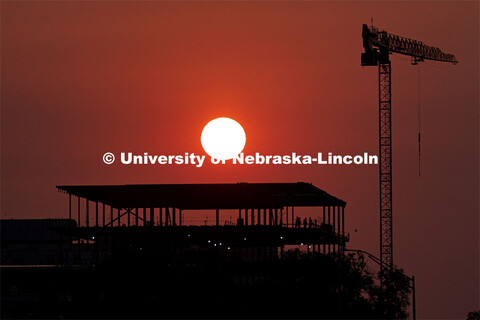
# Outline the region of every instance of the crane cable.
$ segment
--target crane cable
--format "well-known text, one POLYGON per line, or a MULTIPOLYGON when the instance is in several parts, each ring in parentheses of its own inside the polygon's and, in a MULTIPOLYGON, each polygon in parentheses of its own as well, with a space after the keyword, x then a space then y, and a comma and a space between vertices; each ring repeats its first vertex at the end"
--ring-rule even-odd
MULTIPOLYGON (((421 67, 422 63, 418 63, 418 100, 417 104, 418 112, 418 175, 420 178, 421 174, 421 67)), ((444 66, 440 66, 430 63, 426 60, 422 61, 424 65, 431 68, 444 69, 453 67, 453 65, 444 66)))
POLYGON ((420 178, 421 174, 421 64, 419 64, 418 67, 418 118, 418 175, 420 178))

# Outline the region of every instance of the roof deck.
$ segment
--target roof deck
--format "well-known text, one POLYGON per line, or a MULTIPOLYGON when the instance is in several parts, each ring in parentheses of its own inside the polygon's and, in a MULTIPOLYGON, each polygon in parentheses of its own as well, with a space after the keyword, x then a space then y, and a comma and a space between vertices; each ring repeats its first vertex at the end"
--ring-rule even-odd
POLYGON ((182 210, 230 209, 251 208, 280 208, 290 206, 334 206, 345 207, 346 203, 311 184, 299 182, 297 183, 246 183, 224 184, 168 184, 146 185, 107 185, 85 186, 57 186, 58 189, 72 195, 86 199, 90 201, 102 203, 117 209, 130 208, 175 208, 182 210))
POLYGON ((81 238, 88 239, 102 235, 114 235, 126 238, 135 237, 151 238, 163 242, 172 242, 181 243, 195 239, 201 242, 213 241, 241 245, 256 243, 277 246, 308 243, 339 244, 349 240, 344 228, 344 209, 347 203, 310 184, 298 181, 298 183, 247 183, 225 184, 178 184, 132 185, 68 186, 56 186, 59 190, 67 194, 69 200, 68 217, 76 221, 77 225, 72 233, 81 238), (192 216, 200 214, 202 210, 210 210, 216 214, 213 225, 199 224, 186 224, 184 215, 192 216), (315 218, 295 215, 295 207, 317 207, 315 218), (220 224, 220 217, 228 210, 230 215, 234 209, 236 221, 225 221, 220 224))

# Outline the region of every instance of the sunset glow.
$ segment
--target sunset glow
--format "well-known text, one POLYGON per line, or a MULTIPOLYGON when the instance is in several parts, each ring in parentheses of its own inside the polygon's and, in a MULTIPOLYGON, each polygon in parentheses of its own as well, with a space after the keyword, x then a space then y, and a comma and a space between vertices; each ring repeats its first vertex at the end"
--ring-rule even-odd
POLYGON ((210 121, 204 128, 201 135, 201 143, 206 153, 211 157, 220 160, 228 160, 237 156, 243 149, 246 143, 246 135, 242 126, 237 122, 229 118, 222 117, 210 121))

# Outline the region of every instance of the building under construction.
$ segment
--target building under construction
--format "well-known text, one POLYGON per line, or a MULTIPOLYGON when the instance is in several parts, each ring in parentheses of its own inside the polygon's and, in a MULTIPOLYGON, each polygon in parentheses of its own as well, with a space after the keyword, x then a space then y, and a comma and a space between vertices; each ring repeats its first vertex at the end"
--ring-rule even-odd
MULTIPOLYGON (((114 255, 116 251, 135 250, 161 250, 165 248, 213 248, 226 254, 231 250, 232 254, 241 251, 244 258, 252 256, 259 258, 276 257, 286 246, 293 245, 305 246, 306 250, 319 251, 326 253, 337 251, 344 246, 348 238, 344 230, 344 214, 345 202, 307 183, 271 183, 259 184, 240 183, 236 184, 191 184, 92 186, 57 186, 69 196, 68 217, 77 221, 75 228, 58 228, 61 234, 72 237, 78 243, 92 244, 95 259, 102 259, 95 253, 107 252, 114 255), (185 215, 198 215, 202 211, 215 211, 215 221, 210 224, 196 225, 184 223, 185 215), (295 207, 316 207, 315 217, 299 217, 295 215, 295 207), (223 219, 222 214, 227 210, 231 215, 232 211, 238 214, 234 222, 223 219), (317 216, 322 218, 318 222, 317 216)), ((70 257, 65 257, 65 261, 77 262, 70 257)))
MULTIPOLYGON (((2 220, 2 270, 10 276, 2 285, 2 305, 6 305, 7 316, 28 310, 21 302, 34 291, 30 286, 49 288, 52 298, 38 306, 42 311, 31 313, 38 316, 92 317, 115 316, 138 317, 241 316, 252 317, 269 315, 276 316, 288 313, 288 308, 278 309, 272 305, 279 294, 293 302, 292 292, 285 291, 299 281, 297 276, 310 270, 317 274, 322 271, 305 261, 300 268, 290 262, 292 249, 316 256, 341 256, 349 237, 345 230, 345 202, 310 184, 298 183, 183 184, 157 185, 68 186, 57 186, 58 190, 66 194, 68 201, 64 220, 2 220), (195 224, 190 218, 209 211, 214 219, 195 224), (210 296, 223 301, 221 306, 207 307, 215 301, 205 297, 210 296), (308 207, 312 216, 298 215, 301 207, 308 207), (191 310, 181 307, 186 301, 195 308, 191 310), (34 229, 39 229, 37 239, 31 235, 34 229), (248 297, 250 303, 240 303, 248 297), (289 285, 282 284, 287 278, 289 285), (149 299, 156 302, 149 305, 149 299)), ((339 277, 334 271, 323 273, 327 280, 339 277)))

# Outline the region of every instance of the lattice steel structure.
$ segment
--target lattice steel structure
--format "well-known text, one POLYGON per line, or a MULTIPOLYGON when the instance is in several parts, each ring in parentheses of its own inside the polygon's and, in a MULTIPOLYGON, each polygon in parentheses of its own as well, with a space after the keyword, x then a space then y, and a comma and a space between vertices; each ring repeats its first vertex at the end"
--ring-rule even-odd
POLYGON ((392 158, 391 123, 391 63, 379 63, 379 140, 380 162, 379 168, 380 184, 380 230, 381 234, 380 253, 380 258, 384 265, 393 266, 393 235, 392 196, 392 158))
POLYGON ((457 61, 454 55, 445 53, 438 48, 429 46, 420 41, 415 40, 388 33, 373 26, 368 27, 364 23, 362 31, 363 44, 365 51, 361 57, 361 66, 378 66, 379 74, 379 142, 380 164, 379 170, 380 200, 380 251, 381 269, 385 271, 385 268, 393 269, 393 235, 392 192, 392 158, 391 109, 391 63, 389 57, 390 53, 396 53, 411 56, 413 65, 425 60, 432 60, 456 64, 457 61))

